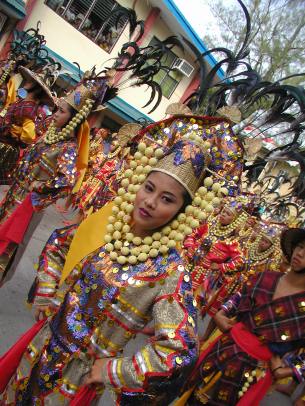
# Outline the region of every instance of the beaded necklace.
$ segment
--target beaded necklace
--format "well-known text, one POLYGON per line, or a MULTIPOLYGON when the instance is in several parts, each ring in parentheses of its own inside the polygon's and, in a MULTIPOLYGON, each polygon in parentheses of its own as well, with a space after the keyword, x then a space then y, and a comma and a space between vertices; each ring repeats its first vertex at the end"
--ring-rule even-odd
POLYGON ((214 241, 220 238, 227 238, 239 227, 245 222, 247 218, 247 214, 245 213, 241 213, 233 222, 227 225, 222 225, 220 222, 218 217, 213 221, 211 223, 209 231, 209 235, 211 236, 212 241, 214 241))
POLYGON ((250 246, 249 253, 249 257, 251 261, 256 262, 265 260, 272 254, 273 254, 275 248, 273 243, 267 250, 266 250, 260 253, 259 254, 258 250, 259 238, 255 243, 250 246))

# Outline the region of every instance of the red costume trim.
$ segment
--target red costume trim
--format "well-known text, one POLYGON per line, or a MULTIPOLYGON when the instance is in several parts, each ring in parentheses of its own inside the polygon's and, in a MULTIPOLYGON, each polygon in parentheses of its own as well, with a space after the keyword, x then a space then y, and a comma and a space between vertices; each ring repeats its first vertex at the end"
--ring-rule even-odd
POLYGON ((0 255, 4 253, 6 249, 10 242, 13 242, 19 244, 21 243, 24 237, 25 233, 32 218, 34 211, 31 201, 31 196, 29 193, 24 200, 11 215, 0 227, 0 255))

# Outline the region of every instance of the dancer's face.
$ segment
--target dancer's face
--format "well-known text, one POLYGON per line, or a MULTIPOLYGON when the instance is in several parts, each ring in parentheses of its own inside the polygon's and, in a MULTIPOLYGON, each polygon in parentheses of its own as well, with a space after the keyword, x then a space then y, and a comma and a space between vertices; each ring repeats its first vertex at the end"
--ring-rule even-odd
POLYGON ((68 103, 63 100, 62 99, 59 103, 57 111, 54 113, 53 118, 55 127, 59 129, 63 128, 68 123, 72 116, 71 109, 68 103))
POLYGON ((272 242, 267 238, 264 236, 262 236, 258 245, 258 249, 260 253, 261 252, 265 251, 271 247, 272 246, 272 242))
POLYGON ((294 248, 290 263, 292 271, 296 272, 300 272, 305 270, 305 240, 303 240, 294 248))
POLYGON ((219 215, 219 220, 220 224, 224 226, 227 225, 231 224, 234 220, 236 216, 235 212, 230 209, 226 207, 224 207, 219 215))
POLYGON ((166 224, 175 217, 175 216, 183 206, 185 190, 181 184, 169 175, 157 171, 151 173, 147 178, 137 193, 134 206, 133 217, 136 229, 138 234, 148 235, 166 224))

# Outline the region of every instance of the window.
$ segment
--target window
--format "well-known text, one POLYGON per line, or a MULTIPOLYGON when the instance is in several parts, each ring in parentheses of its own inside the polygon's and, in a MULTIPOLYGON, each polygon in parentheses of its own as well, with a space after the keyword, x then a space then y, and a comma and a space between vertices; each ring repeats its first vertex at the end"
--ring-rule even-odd
MULTIPOLYGON (((182 74, 178 71, 173 71, 167 72, 162 70, 154 76, 154 80, 161 86, 163 96, 169 100, 182 78, 182 74)), ((178 57, 173 51, 168 51, 161 60, 162 64, 163 65, 171 68, 178 57)), ((154 45, 161 41, 154 37, 153 38, 148 45, 154 45)))
POLYGON ((117 28, 114 26, 115 18, 109 18, 118 6, 117 2, 113 0, 46 0, 45 4, 51 8, 68 22, 107 52, 110 53, 122 32, 126 24, 126 20, 122 19, 120 21, 117 28))

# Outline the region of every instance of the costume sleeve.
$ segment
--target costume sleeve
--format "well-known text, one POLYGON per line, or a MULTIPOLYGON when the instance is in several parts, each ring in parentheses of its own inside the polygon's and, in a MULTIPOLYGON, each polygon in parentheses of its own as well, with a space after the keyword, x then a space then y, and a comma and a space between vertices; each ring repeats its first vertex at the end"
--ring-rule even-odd
POLYGON ((233 245, 235 246, 228 246, 229 250, 229 260, 225 262, 219 264, 219 270, 224 273, 228 273, 233 271, 237 272, 241 270, 243 266, 243 260, 241 250, 240 250, 238 245, 233 245))
POLYGON ((131 357, 111 358, 101 372, 105 384, 122 393, 150 393, 152 384, 156 390, 156 386, 169 384, 173 378, 180 374, 193 365, 196 359, 198 350, 195 321, 197 317, 196 304, 193 299, 190 276, 185 271, 183 266, 179 265, 176 271, 166 278, 165 282, 154 302, 152 310, 155 332, 154 337, 142 348, 131 357))
POLYGON ((33 287, 34 293, 34 297, 28 301, 36 305, 54 305, 54 298, 58 287, 66 257, 68 251, 75 231, 77 228, 77 224, 60 229, 55 230, 50 237, 40 255, 39 259, 37 276, 33 287))
POLYGON ((255 290, 255 287, 258 282, 259 278, 262 278, 263 273, 260 273, 253 276, 246 281, 244 283, 240 291, 235 294, 228 299, 221 307, 225 312, 228 317, 233 317, 239 314, 250 311, 253 307, 253 300, 252 296, 255 290))
POLYGON ((47 180, 39 180, 34 182, 31 197, 33 206, 36 210, 45 207, 54 202, 58 199, 67 197, 71 192, 76 181, 77 177, 76 162, 77 156, 75 147, 71 145, 67 145, 55 157, 50 154, 42 155, 39 166, 36 170, 37 174, 36 179, 47 177, 47 180))
POLYGON ((197 250, 201 244, 203 239, 206 235, 208 231, 208 224, 206 223, 201 226, 194 231, 191 235, 186 237, 183 244, 184 251, 186 256, 194 262, 195 260, 194 256, 195 256, 197 250))
POLYGON ((23 119, 23 124, 22 126, 12 125, 11 128, 11 134, 13 138, 17 138, 18 139, 26 144, 30 144, 34 142, 36 137, 36 133, 34 121, 28 118, 23 119))
POLYGON ((233 317, 235 314, 240 302, 241 297, 241 293, 239 292, 238 292, 235 294, 226 301, 221 307, 221 308, 226 314, 226 316, 231 317, 233 317))
POLYGON ((292 368, 293 370, 294 375, 295 379, 299 382, 304 382, 305 380, 305 342, 304 340, 303 347, 303 348, 297 352, 294 352, 289 354, 284 357, 286 365, 292 368))

